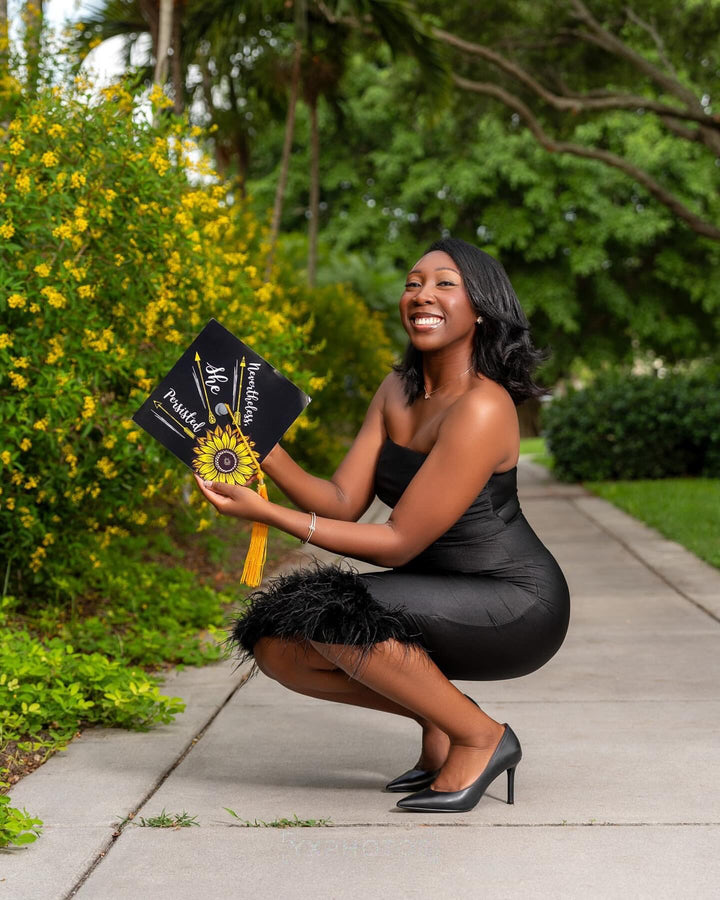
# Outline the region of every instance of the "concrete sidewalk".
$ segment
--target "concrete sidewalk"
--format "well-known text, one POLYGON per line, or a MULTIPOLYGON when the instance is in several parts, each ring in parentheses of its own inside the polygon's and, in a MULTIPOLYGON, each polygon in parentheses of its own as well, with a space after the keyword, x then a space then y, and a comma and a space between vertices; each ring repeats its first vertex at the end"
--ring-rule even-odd
POLYGON ((716 898, 720 889, 720 572, 581 488, 553 484, 544 469, 521 462, 521 500, 526 516, 558 559, 570 583, 574 606, 567 643, 547 666, 528 677, 506 682, 457 682, 498 720, 510 722, 523 744, 524 758, 517 772, 515 806, 503 803, 504 778, 498 780, 472 812, 449 816, 404 813, 394 807, 399 795, 381 793, 382 785, 417 759, 419 733, 415 723, 388 715, 302 697, 259 675, 238 691, 243 675, 228 664, 171 675, 165 692, 186 698, 188 711, 174 723, 145 734, 91 729, 12 791, 13 801, 45 820, 44 834, 33 846, 0 852, 0 898, 174 898, 307 897, 359 900, 378 896, 432 898, 716 898), (132 813, 146 818, 162 811, 195 815, 201 826, 174 830, 115 825, 132 813), (253 823, 293 817, 331 820, 332 828, 244 828, 224 808, 253 823))

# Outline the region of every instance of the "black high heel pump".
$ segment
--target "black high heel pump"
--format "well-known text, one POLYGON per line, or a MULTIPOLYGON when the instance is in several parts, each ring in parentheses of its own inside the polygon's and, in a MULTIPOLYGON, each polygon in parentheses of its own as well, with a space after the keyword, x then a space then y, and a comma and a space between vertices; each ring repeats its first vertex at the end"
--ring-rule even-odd
POLYGON ((495 778, 507 770, 508 784, 507 804, 514 804, 514 777, 516 767, 522 757, 522 751, 517 736, 505 722, 505 730, 501 739, 485 769, 477 779, 467 787, 459 791, 451 792, 436 791, 428 787, 398 801, 397 807, 416 812, 465 812, 474 808, 495 778))
MULTIPOLYGON (((428 786, 432 783, 439 773, 441 769, 433 770, 426 770, 417 768, 413 768, 405 772, 387 784, 385 790, 391 792, 411 792, 418 791, 428 786)), ((464 695, 475 705, 479 707, 476 701, 468 695, 464 695)))

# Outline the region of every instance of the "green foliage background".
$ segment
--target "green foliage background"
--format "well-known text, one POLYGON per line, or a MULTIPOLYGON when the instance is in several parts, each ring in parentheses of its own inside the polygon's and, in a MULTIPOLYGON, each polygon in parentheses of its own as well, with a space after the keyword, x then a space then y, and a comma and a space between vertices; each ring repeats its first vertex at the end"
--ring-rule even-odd
POLYGON ((566 396, 555 398, 543 412, 543 429, 553 460, 553 473, 562 481, 579 481, 626 480, 688 476, 720 477, 720 376, 717 371, 702 370, 691 375, 673 374, 661 379, 653 376, 604 375, 582 390, 570 390, 566 396))

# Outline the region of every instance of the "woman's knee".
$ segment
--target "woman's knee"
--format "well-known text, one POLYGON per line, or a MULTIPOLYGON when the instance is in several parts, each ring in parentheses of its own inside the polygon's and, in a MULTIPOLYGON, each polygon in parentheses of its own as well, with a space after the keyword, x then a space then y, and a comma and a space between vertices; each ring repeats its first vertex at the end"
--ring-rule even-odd
POLYGON ((299 673, 312 669, 332 670, 336 667, 321 655, 304 639, 286 639, 275 637, 267 636, 259 639, 254 646, 253 654, 259 669, 270 678, 282 683, 291 682, 296 679, 299 673))

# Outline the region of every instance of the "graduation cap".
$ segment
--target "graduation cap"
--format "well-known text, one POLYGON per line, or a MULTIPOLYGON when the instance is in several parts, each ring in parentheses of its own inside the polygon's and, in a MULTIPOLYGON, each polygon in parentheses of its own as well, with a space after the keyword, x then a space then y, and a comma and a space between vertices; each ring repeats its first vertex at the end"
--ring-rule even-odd
MULTIPOLYGON (((205 480, 243 485, 253 474, 257 474, 258 493, 267 500, 267 490, 261 466, 262 461, 308 404, 311 399, 269 363, 212 318, 133 416, 133 420, 205 480)), ((266 556, 268 526, 255 522, 241 580, 253 588, 260 583, 266 556)))

